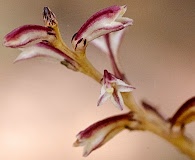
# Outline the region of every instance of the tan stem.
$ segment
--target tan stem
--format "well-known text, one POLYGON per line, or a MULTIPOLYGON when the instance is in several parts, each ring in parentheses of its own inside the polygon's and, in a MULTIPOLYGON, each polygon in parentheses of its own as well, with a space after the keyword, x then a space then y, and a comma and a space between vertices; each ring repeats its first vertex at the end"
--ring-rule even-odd
MULTIPOLYGON (((155 121, 150 118, 153 116, 150 112, 148 112, 138 105, 135 100, 132 93, 122 93, 123 99, 125 104, 129 109, 129 110, 133 111, 138 118, 141 123, 143 130, 147 130, 163 138, 172 144, 176 147, 182 152, 187 155, 192 159, 195 160, 195 148, 193 143, 187 138, 182 134, 178 134, 171 132, 169 122, 164 120, 157 116, 155 121)), ((57 26, 53 29, 55 29, 57 39, 53 44, 54 46, 62 51, 69 56, 75 61, 79 64, 79 66, 78 70, 84 74, 92 78, 99 83, 101 83, 102 75, 88 60, 85 55, 85 53, 77 53, 69 49, 62 40, 58 27, 57 26)))
MULTIPOLYGON (((172 144, 176 147, 183 153, 187 155, 192 159, 194 160, 195 158, 195 147, 193 143, 185 136, 181 134, 176 134, 171 132, 170 127, 170 125, 168 121, 165 121, 159 118, 157 123, 149 118, 152 116, 149 112, 145 112, 143 108, 138 105, 137 104, 134 98, 132 93, 122 93, 123 99, 125 104, 131 111, 135 112, 138 117, 140 117, 141 121, 143 125, 142 128, 145 130, 151 131, 153 133, 164 139, 172 144)), ((97 81, 99 84, 102 77, 102 75, 93 67, 92 69, 90 62, 88 65, 86 62, 85 66, 86 64, 85 71, 87 68, 87 70, 91 71, 86 74, 91 77, 97 81)))

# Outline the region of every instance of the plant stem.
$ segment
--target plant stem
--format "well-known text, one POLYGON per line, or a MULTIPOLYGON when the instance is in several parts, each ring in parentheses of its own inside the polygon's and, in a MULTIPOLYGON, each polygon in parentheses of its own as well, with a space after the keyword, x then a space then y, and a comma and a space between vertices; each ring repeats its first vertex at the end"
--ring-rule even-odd
MULTIPOLYGON (((142 107, 138 106, 134 98, 132 93, 131 92, 129 93, 122 93, 123 98, 124 102, 128 108, 136 114, 140 119, 142 126, 143 124, 142 128, 151 132, 166 140, 172 144, 176 147, 182 152, 187 155, 192 159, 194 160, 195 158, 195 147, 193 143, 186 137, 182 134, 179 134, 171 132, 170 125, 171 124, 167 121, 163 120, 159 117, 156 117, 156 120, 152 120, 154 119, 150 118, 154 116, 149 112, 146 112, 142 107)), ((84 71, 89 70, 89 72, 82 72, 89 76, 91 77, 99 83, 102 77, 102 75, 86 60, 84 71)))
MULTIPOLYGON (((170 128, 170 123, 167 121, 158 116, 151 112, 146 111, 144 108, 139 106, 136 102, 132 93, 128 92, 129 93, 122 93, 123 99, 125 104, 129 109, 129 110, 134 112, 139 119, 141 123, 143 130, 147 130, 161 137, 169 142, 179 149, 182 152, 187 155, 192 159, 195 160, 195 147, 193 143, 186 136, 181 133, 172 132, 170 128)), ((60 34, 58 27, 53 28, 55 29, 57 39, 53 44, 54 46, 62 51, 69 56, 76 62, 80 65, 79 66, 78 71, 79 71, 86 75, 90 77, 100 84, 101 84, 102 75, 88 60, 85 54, 85 50, 83 53, 77 53, 69 49, 65 43, 63 41, 60 34)), ((114 63, 113 66, 118 74, 119 77, 123 77, 122 76, 116 64, 114 63)), ((114 60, 112 61, 115 62, 114 60)))

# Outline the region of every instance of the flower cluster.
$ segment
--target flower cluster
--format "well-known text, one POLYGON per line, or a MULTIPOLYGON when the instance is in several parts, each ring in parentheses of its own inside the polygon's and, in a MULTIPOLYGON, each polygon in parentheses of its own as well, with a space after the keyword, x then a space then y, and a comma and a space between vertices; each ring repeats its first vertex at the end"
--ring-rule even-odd
POLYGON ((195 96, 182 105, 172 118, 166 120, 155 108, 146 103, 142 103, 143 107, 139 107, 136 103, 131 93, 128 93, 135 89, 127 80, 124 74, 120 70, 117 61, 117 56, 120 44, 125 31, 126 27, 132 25, 133 20, 122 16, 125 14, 127 7, 125 6, 112 6, 99 11, 90 17, 73 36, 71 41, 73 49, 68 47, 61 38, 57 20, 55 15, 48 7, 44 7, 43 16, 44 26, 27 24, 13 30, 4 37, 4 46, 13 48, 17 48, 22 51, 15 61, 16 62, 41 56, 54 58, 69 69, 80 72, 92 78, 102 85, 99 98, 96 106, 102 105, 106 100, 110 99, 114 106, 121 110, 126 106, 131 110, 127 113, 110 117, 93 124, 77 134, 77 139, 74 144, 74 146, 84 146, 83 156, 88 156, 93 151, 103 145, 121 131, 125 129, 132 130, 148 130, 164 138, 176 146, 191 157, 195 157, 194 151, 192 150, 193 146, 191 142, 184 134, 184 129, 185 125, 195 120, 195 96), (96 70, 94 66, 88 60, 85 52, 89 42, 91 42, 107 54, 111 63, 112 73, 105 69, 103 74, 96 70), (180 131, 176 132, 172 128, 178 127, 180 131))
MULTIPOLYGON (((112 58, 117 51, 121 38, 116 37, 121 35, 126 27, 132 24, 133 20, 123 16, 127 8, 126 6, 111 6, 96 13, 89 18, 72 38, 72 44, 74 51, 68 48, 62 40, 60 34, 55 14, 47 7, 44 7, 43 16, 45 26, 35 25, 25 25, 15 29, 5 36, 4 41, 4 46, 14 48, 18 48, 22 51, 15 61, 18 61, 32 58, 40 56, 46 56, 54 58, 58 60, 68 68, 74 70, 83 70, 87 65, 82 62, 79 58, 79 55, 83 55, 80 53, 84 53, 89 42, 95 40, 93 44, 97 43, 96 39, 103 37, 114 36, 116 38, 110 38, 105 43, 110 50, 106 51, 110 55, 112 62, 115 63, 115 59, 112 58), (118 46, 112 51, 110 47, 118 46)), ((137 122, 134 118, 133 113, 128 113, 122 115, 111 117, 96 123, 92 125, 77 135, 77 141, 73 144, 76 146, 85 145, 84 156, 88 155, 94 150, 100 147, 120 131, 126 128, 137 128, 137 122)), ((97 104, 98 106, 104 103, 107 99, 111 99, 114 105, 121 110, 125 106, 123 101, 122 92, 130 92, 136 88, 124 82, 120 72, 116 64, 113 68, 114 75, 105 69, 102 79, 100 83, 102 84, 101 93, 97 104)))

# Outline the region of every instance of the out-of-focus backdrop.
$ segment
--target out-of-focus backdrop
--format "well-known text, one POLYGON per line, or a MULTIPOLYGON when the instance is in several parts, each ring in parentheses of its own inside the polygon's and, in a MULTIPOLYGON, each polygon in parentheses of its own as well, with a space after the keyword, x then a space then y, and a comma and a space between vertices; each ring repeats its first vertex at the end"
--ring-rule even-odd
MULTIPOLYGON (((112 106, 109 102, 100 107, 95 106, 100 92, 100 86, 91 79, 79 73, 73 72, 51 59, 39 58, 14 64, 12 63, 19 53, 19 50, 6 48, 1 45, 0 48, 0 160, 97 160, 101 159, 108 160, 127 160, 131 159, 138 160, 146 159, 165 160, 188 160, 186 156, 180 153, 171 145, 157 136, 147 132, 133 132, 123 131, 108 143, 94 152, 87 158, 82 157, 82 147, 76 148, 72 147, 72 144, 76 139, 75 135, 81 130, 93 123, 108 116, 122 113, 118 109, 112 106)), ((195 30, 195 0, 106 0, 102 1, 98 0, 28 0, 0 0, 0 41, 2 42, 3 36, 16 27, 26 24, 42 24, 42 10, 44 6, 49 6, 56 15, 60 25, 61 32, 65 41, 69 46, 71 37, 92 14, 101 9, 115 4, 120 5, 126 4, 128 9, 124 16, 134 19, 134 25, 128 29, 120 49, 119 59, 122 67, 127 77, 137 89, 134 91, 137 101, 144 99, 157 106, 165 117, 171 116, 182 103, 195 94, 195 52, 194 36, 195 30)), ((93 46, 89 45, 87 55, 94 65, 101 71, 105 68, 110 69, 109 62, 105 54, 93 46)), ((195 132, 195 124, 190 124, 187 128, 187 135, 192 139, 195 132)))

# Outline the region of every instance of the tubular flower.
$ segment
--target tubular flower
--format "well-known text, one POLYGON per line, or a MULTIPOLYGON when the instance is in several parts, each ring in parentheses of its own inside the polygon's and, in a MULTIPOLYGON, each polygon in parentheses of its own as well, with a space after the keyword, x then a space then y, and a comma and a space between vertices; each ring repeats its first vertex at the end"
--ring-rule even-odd
POLYGON ((125 29, 119 31, 110 33, 100 37, 93 40, 92 43, 93 44, 100 49, 105 53, 108 55, 113 71, 115 76, 120 79, 128 81, 127 80, 125 77, 125 76, 120 70, 118 66, 120 64, 116 63, 118 62, 117 54, 122 40, 123 34, 124 36, 125 29))
POLYGON ((39 41, 39 42, 43 40, 50 42, 52 42, 55 38, 55 34, 52 30, 52 29, 47 27, 36 25, 25 25, 15 29, 9 33, 4 37, 4 44, 6 47, 17 48, 25 47, 28 44, 32 42, 39 41))
POLYGON ((18 57, 16 58, 15 62, 22 60, 28 59, 40 56, 46 56, 54 58, 61 61, 66 62, 66 66, 71 69, 76 70, 76 62, 70 57, 60 50, 54 47, 52 44, 56 39, 56 34, 52 27, 57 23, 55 19, 55 15, 46 7, 45 6, 43 16, 45 24, 45 26, 33 25, 25 25, 15 29, 9 33, 4 37, 4 43, 3 41, 4 46, 14 48, 18 48, 22 51, 18 57))
POLYGON ((112 138, 121 131, 125 129, 126 128, 131 130, 136 129, 140 129, 139 124, 139 123, 134 117, 133 113, 131 111, 130 113, 119 115, 107 118, 103 120, 97 122, 93 124, 84 130, 77 134, 77 139, 74 143, 73 145, 76 147, 80 146, 84 146, 84 150, 83 155, 85 157, 89 155, 92 151, 100 147, 110 140, 112 138))
POLYGON ((88 43, 89 42, 96 38, 109 33, 121 30, 130 25, 132 25, 132 22, 133 20, 126 17, 122 17, 123 15, 126 11, 127 7, 125 5, 123 6, 112 6, 105 9, 101 10, 90 17, 84 24, 77 33, 75 33, 72 39, 72 44, 75 50, 84 51, 88 43))
POLYGON ((114 56, 115 57, 116 57, 121 43, 123 37, 126 29, 122 29, 122 30, 110 33, 100 37, 93 40, 92 43, 93 44, 103 52, 107 54, 108 55, 112 53, 114 56))
POLYGON ((111 99, 112 103, 118 108, 121 110, 123 109, 124 104, 123 99, 121 95, 121 92, 129 92, 136 88, 133 87, 133 86, 127 84, 121 80, 116 78, 113 74, 110 73, 106 70, 104 70, 103 81, 103 85, 101 89, 101 93, 97 104, 98 106, 105 102, 107 99, 111 99))

